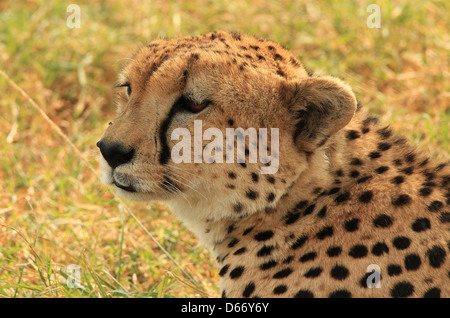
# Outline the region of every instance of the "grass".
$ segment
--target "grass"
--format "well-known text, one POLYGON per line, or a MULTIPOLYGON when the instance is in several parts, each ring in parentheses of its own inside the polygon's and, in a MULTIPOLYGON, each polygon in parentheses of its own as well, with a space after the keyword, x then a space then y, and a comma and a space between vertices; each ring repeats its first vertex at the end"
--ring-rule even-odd
POLYGON ((318 2, 250 0, 244 1, 114 1, 76 1, 81 9, 81 29, 71 29, 66 26, 68 1, 7 1, 0 2, 0 67, 27 95, 22 94, 3 75, 0 79, 0 297, 214 297, 219 295, 217 270, 211 256, 161 202, 146 204, 121 201, 99 181, 98 152, 95 145, 109 121, 114 117, 112 90, 115 73, 120 66, 120 59, 129 57, 138 46, 160 36, 169 37, 200 34, 219 29, 238 31, 272 39, 291 49, 313 71, 340 77, 351 85, 361 103, 388 122, 420 148, 443 160, 450 160, 450 108, 449 29, 446 16, 450 6, 447 1, 376 1, 381 10, 381 29, 371 29, 366 26, 368 1, 318 2), (80 266, 82 288, 68 288, 66 268, 72 263, 80 266), (29 99, 30 97, 56 125, 57 129, 45 119, 29 99))

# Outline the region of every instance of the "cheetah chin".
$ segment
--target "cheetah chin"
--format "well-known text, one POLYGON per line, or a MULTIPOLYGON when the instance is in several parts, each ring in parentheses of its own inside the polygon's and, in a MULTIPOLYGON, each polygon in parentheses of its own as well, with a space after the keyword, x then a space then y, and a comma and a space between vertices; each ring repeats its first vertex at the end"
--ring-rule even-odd
POLYGON ((138 50, 121 71, 117 81, 117 115, 97 144, 101 153, 101 166, 105 183, 114 187, 120 195, 132 200, 163 200, 169 203, 172 211, 194 231, 205 246, 210 249, 218 264, 222 297, 450 297, 449 251, 450 243, 450 164, 437 162, 412 148, 405 139, 397 136, 389 126, 382 125, 376 117, 369 115, 357 101, 350 87, 337 78, 313 75, 286 49, 276 43, 252 36, 219 31, 196 37, 156 40, 138 50), (194 135, 194 123, 199 120, 204 133, 213 128, 225 135, 228 128, 278 129, 279 137, 276 143, 267 137, 267 151, 278 160, 277 172, 270 174, 261 173, 264 163, 249 160, 257 149, 248 134, 228 144, 215 133, 204 139, 186 140, 194 135), (210 162, 196 161, 195 147, 214 157, 210 162), (181 141, 186 142, 178 154, 190 160, 174 160, 172 149, 181 141), (241 140, 245 162, 237 162, 238 151, 228 153, 241 140), (174 139, 176 128, 184 132, 174 139))

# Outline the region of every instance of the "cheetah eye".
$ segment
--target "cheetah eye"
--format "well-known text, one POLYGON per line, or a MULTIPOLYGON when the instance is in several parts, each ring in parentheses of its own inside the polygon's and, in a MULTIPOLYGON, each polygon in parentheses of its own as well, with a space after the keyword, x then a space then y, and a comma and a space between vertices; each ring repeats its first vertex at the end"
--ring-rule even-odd
POLYGON ((208 100, 204 100, 203 102, 199 103, 197 103, 184 97, 181 97, 177 102, 182 108, 192 113, 198 113, 204 109, 212 104, 212 101, 208 100))
POLYGON ((114 87, 125 87, 126 89, 126 94, 128 98, 130 97, 132 92, 130 83, 125 83, 117 85, 114 87))

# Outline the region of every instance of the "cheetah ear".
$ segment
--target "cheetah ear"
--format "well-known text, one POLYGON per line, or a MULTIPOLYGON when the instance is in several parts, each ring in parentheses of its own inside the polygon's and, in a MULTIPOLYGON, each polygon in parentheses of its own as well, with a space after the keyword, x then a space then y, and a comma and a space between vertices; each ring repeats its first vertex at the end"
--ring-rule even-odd
POLYGON ((355 114, 357 103, 355 96, 349 86, 336 78, 326 76, 322 77, 313 77, 291 83, 288 84, 288 92, 286 96, 290 97, 289 105, 294 123, 295 129, 293 137, 295 143, 302 151, 310 152, 325 144, 328 138, 347 125, 355 114))

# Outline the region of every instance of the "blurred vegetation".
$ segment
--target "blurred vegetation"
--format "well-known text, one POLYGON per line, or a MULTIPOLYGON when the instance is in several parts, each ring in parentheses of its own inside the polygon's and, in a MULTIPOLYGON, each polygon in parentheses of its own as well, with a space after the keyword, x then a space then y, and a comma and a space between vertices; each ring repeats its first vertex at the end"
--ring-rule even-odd
MULTIPOLYGON (((366 21, 370 14, 366 10, 371 1, 312 1, 226 0, 171 1, 163 0, 141 1, 75 1, 81 7, 81 28, 67 28, 66 20, 70 14, 65 9, 74 1, 0 1, 0 69, 11 77, 46 113, 62 130, 99 174, 98 153, 95 144, 114 115, 112 87, 121 59, 129 57, 139 46, 156 38, 201 34, 220 29, 252 34, 279 42, 288 48, 314 73, 337 76, 351 85, 361 103, 390 123, 419 147, 444 160, 449 160, 450 136, 450 71, 449 64, 450 40, 449 19, 450 5, 449 1, 376 1, 381 9, 381 28, 367 28, 366 21)), ((140 204, 118 201, 74 151, 29 102, 0 75, 0 297, 191 297, 218 296, 216 267, 209 254, 183 225, 173 217, 163 203, 140 204), (76 263, 82 267, 82 289, 67 289, 65 267, 76 263), (170 260, 126 210, 131 210, 162 246, 171 254, 181 267, 170 260)))

